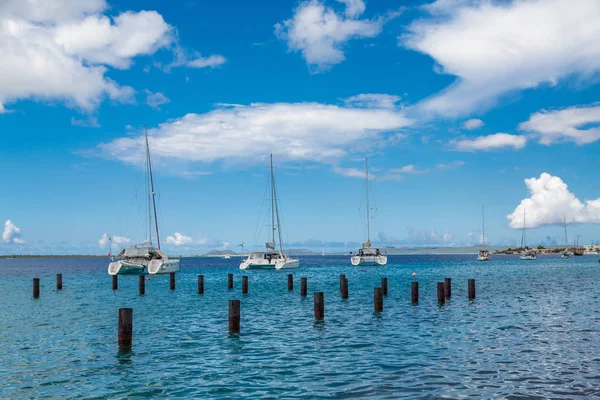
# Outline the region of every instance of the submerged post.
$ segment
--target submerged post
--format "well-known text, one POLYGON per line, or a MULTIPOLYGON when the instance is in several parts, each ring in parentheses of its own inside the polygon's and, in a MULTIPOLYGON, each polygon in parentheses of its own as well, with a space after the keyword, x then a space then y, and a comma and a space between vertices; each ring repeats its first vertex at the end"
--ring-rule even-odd
POLYGON ((323 320, 324 318, 324 293, 322 292, 314 292, 314 311, 315 319, 319 320, 323 320))
POLYGON ((240 300, 229 300, 229 323, 228 325, 230 334, 240 333, 240 300))
POLYGON ((374 311, 377 312, 382 312, 383 310, 383 292, 382 288, 379 287, 374 289, 374 311))
POLYGON ((387 277, 383 277, 385 278, 381 278, 381 285, 382 291, 384 296, 387 296, 388 292, 388 282, 387 277))
POLYGON ((450 298, 451 296, 451 278, 445 278, 444 281, 444 294, 446 298, 450 298))
POLYGON ((132 308, 120 308, 118 312, 118 345, 126 347, 131 346, 132 342, 132 333, 133 329, 132 316, 133 311, 132 308))
POLYGON ((145 276, 143 275, 139 275, 139 293, 140 295, 144 295, 145 293, 145 276))
POLYGON ((118 288, 118 275, 112 275, 112 288, 113 290, 117 290, 118 288))
POLYGON ((233 289, 234 284, 233 283, 233 274, 228 274, 228 289, 233 289))
POLYGON ((301 277, 301 295, 302 297, 306 297, 307 295, 307 278, 303 277, 302 279, 301 277))
POLYGON ((176 273, 172 272, 170 274, 170 290, 175 290, 176 285, 175 274, 176 273))
POLYGON ((343 283, 346 278, 346 275, 345 274, 341 274, 340 277, 340 292, 342 291, 343 283))
POLYGON ((418 282, 412 282, 411 287, 411 303, 415 304, 418 303, 418 295, 419 297, 418 290, 418 282))
POLYGON ((444 282, 438 282, 437 285, 437 292, 439 306, 445 304, 445 287, 444 282))
POLYGON ((293 281, 293 274, 288 274, 288 291, 293 291, 294 282, 293 281))
POLYGON ((469 300, 471 300, 475 299, 476 296, 475 281, 474 279, 468 279, 468 296, 469 300))
POLYGON ((204 294, 204 275, 199 275, 198 278, 198 294, 204 294))
POLYGON ((39 298, 40 292, 40 288, 39 283, 40 285, 40 279, 38 278, 34 278, 33 281, 33 297, 35 298, 39 298))
POLYGON ((62 274, 57 274, 56 277, 56 286, 57 290, 62 290, 63 286, 62 278, 62 274))
POLYGON ((242 279, 242 294, 247 294, 248 292, 248 276, 243 276, 242 279))
POLYGON ((345 278, 342 283, 342 288, 341 295, 342 299, 348 299, 348 280, 349 279, 345 278))

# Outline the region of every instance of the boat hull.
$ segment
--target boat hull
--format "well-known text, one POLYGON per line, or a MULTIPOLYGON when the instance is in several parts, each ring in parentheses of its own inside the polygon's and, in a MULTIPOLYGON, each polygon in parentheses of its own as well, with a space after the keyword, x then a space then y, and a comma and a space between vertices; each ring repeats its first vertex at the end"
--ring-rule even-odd
POLYGON ((262 260, 257 261, 245 261, 241 263, 239 268, 242 270, 276 270, 295 269, 299 267, 299 260, 291 260, 272 262, 261 262, 262 260))
POLYGON ((536 260, 536 256, 520 256, 520 259, 523 260, 536 260))
POLYGON ((176 259, 170 259, 166 260, 152 260, 148 267, 148 272, 150 275, 154 275, 171 273, 175 273, 179 272, 180 268, 180 260, 176 259))
POLYGON ((380 255, 380 256, 351 256, 351 262, 353 266, 385 266, 387 263, 387 256, 380 255))
POLYGON ((143 264, 139 264, 129 263, 122 260, 117 261, 109 263, 108 274, 111 275, 144 275, 148 273, 147 266, 143 264))
POLYGON ((488 261, 490 260, 490 256, 478 256, 478 261, 488 261))

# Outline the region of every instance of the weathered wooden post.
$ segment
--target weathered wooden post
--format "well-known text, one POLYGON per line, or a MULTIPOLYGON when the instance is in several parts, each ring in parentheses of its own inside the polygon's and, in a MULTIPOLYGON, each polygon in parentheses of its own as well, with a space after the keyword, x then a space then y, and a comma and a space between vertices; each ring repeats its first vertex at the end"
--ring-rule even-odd
POLYGON ((33 278, 33 298, 39 298, 40 292, 40 279, 38 278, 33 278))
POLYGON ((234 285, 233 280, 233 274, 228 274, 228 289, 233 289, 234 285))
POLYGON ((113 290, 117 290, 118 288, 118 275, 112 275, 112 288, 113 290))
POLYGON ((388 292, 388 282, 387 277, 383 277, 385 278, 381 278, 381 285, 382 291, 384 296, 387 296, 388 292))
POLYGON ((342 299, 348 299, 348 280, 346 277, 343 281, 342 285, 342 289, 341 294, 342 299))
POLYGON ((319 320, 323 320, 324 318, 324 293, 322 292, 314 292, 314 311, 315 319, 319 320))
POLYGON ((118 342, 119 346, 128 347, 132 345, 132 339, 133 325, 132 316, 133 312, 132 308, 120 308, 118 312, 118 342))
POLYGON ((229 300, 229 323, 228 325, 230 334, 240 333, 240 300, 229 300))
POLYGON ((451 278, 444 278, 444 294, 446 298, 451 298, 451 278))
POLYGON ((294 282, 293 281, 293 274, 288 274, 288 291, 293 291, 294 282))
POLYGON ((476 296, 475 281, 474 279, 468 279, 468 296, 469 300, 471 300, 475 299, 476 296))
POLYGON ((415 304, 418 303, 418 295, 419 297, 418 290, 418 282, 412 282, 411 287, 411 303, 415 304))
POLYGON ((170 290, 175 290, 176 285, 176 281, 175 274, 176 273, 172 272, 170 274, 170 290))
POLYGON ((144 295, 145 293, 145 276, 143 275, 139 275, 139 293, 140 295, 144 295))
POLYGON ((303 277, 302 279, 301 277, 301 295, 302 297, 306 297, 307 295, 307 278, 303 277))
POLYGON ((247 294, 248 292, 248 276, 243 276, 242 279, 242 294, 247 294))
POLYGON ((445 304, 445 287, 444 282, 438 282, 437 285, 437 292, 439 306, 445 304))
POLYGON ((198 278, 198 294, 204 294, 204 275, 199 275, 198 278))
POLYGON ((377 312, 383 312, 383 292, 382 288, 375 288, 374 291, 374 311, 377 312))
POLYGON ((62 274, 57 274, 56 277, 56 286, 57 290, 62 290, 63 285, 62 278, 62 274))
POLYGON ((345 274, 341 274, 340 277, 340 292, 342 291, 343 283, 346 278, 346 275, 345 274))

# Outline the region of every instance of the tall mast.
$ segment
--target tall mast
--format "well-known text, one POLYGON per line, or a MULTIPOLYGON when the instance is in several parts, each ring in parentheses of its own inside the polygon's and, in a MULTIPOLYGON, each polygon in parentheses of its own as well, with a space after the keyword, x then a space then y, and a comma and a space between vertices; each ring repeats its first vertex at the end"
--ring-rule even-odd
POLYGON ((370 243, 370 217, 369 196, 369 179, 368 162, 368 158, 365 158, 366 166, 366 198, 367 218, 367 234, 368 238, 367 243, 370 243))
POLYGON ((484 210, 484 206, 482 206, 482 228, 483 244, 484 249, 485 247, 485 223, 484 210))
POLYGON ((274 180, 273 167, 272 152, 270 155, 270 164, 271 186, 271 198, 272 202, 271 206, 272 222, 272 242, 275 243, 275 228, 276 230, 275 221, 275 189, 274 180))
POLYGON ((148 240, 151 247, 152 245, 152 221, 151 206, 152 200, 151 195, 152 191, 151 187, 150 168, 150 164, 149 147, 148 138, 147 127, 145 127, 145 133, 146 155, 146 166, 147 186, 147 190, 148 202, 147 207, 148 217, 147 215, 148 221, 148 240))
POLYGON ((151 201, 152 205, 154 217, 157 242, 158 249, 160 249, 160 241, 159 228, 158 224, 156 203, 151 161, 147 129, 147 125, 145 128, 146 150, 147 156, 148 178, 149 192, 148 207, 150 240, 150 244, 152 244, 151 234, 152 226, 152 222, 150 206, 151 201))

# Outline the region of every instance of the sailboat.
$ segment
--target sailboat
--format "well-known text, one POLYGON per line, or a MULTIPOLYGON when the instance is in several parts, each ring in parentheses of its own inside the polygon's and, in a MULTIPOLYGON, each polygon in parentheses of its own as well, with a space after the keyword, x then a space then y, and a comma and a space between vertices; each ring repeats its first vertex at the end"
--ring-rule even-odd
POLYGON ((524 223, 522 233, 522 239, 521 246, 523 250, 520 255, 520 259, 523 260, 534 260, 537 258, 536 253, 534 250, 527 250, 526 239, 526 214, 524 209, 524 223))
POLYGON ((564 216, 564 220, 565 238, 565 242, 566 246, 565 250, 561 253, 561 258, 565 259, 569 259, 571 257, 572 253, 569 251, 568 246, 567 226, 566 219, 566 213, 564 216))
POLYGON ((326 255, 325 250, 324 248, 322 251, 322 254, 320 255, 325 256, 326 255))
POLYGON ((577 240, 575 246, 574 255, 577 256, 583 256, 584 254, 584 248, 579 246, 579 236, 581 235, 577 235, 577 240))
POLYGON ((482 205, 482 239, 483 249, 479 250, 478 257, 478 261, 489 261, 490 259, 490 252, 487 250, 485 240, 485 227, 484 208, 482 205))
POLYGON ((284 254, 282 240, 282 235, 280 217, 276 191, 275 180, 273 169, 273 158, 271 153, 270 158, 270 173, 271 195, 271 235, 270 240, 265 243, 266 251, 254 251, 249 254, 246 260, 242 261, 239 268, 242 270, 253 269, 267 269, 271 270, 294 269, 299 267, 299 260, 291 258, 284 254), (278 250, 277 248, 276 237, 275 232, 277 231, 279 242, 278 250))
POLYGON ((174 272, 179 272, 180 266, 180 259, 171 259, 160 249, 160 240, 154 186, 150 153, 147 128, 145 134, 146 160, 147 192, 148 201, 147 205, 148 239, 146 242, 131 246, 123 250, 119 255, 122 259, 110 263, 108 269, 108 275, 119 275, 162 274, 174 272), (153 221, 156 234, 157 247, 155 247, 153 243, 152 233, 153 229, 153 221))
POLYGON ((367 228, 367 241, 363 245, 361 249, 359 249, 357 253, 351 257, 351 262, 353 266, 366 265, 386 266, 387 262, 387 256, 381 253, 380 248, 371 248, 370 233, 370 219, 369 196, 369 180, 368 159, 365 157, 366 167, 366 206, 367 228))

